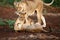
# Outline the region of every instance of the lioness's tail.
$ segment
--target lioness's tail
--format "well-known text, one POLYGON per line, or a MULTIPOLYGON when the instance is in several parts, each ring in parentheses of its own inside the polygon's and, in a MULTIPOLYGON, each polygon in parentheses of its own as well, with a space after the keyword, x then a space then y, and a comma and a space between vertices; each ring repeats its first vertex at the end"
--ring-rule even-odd
POLYGON ((44 3, 43 1, 43 4, 49 6, 53 4, 54 0, 53 0, 49 3, 44 3))

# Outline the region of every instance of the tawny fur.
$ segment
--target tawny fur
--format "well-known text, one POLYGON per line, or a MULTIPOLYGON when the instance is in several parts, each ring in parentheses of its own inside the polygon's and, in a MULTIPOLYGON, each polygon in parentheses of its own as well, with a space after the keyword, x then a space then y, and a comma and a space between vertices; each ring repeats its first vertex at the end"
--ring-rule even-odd
POLYGON ((22 27, 25 21, 25 14, 19 14, 19 16, 16 21, 14 25, 14 30, 21 30, 22 27))

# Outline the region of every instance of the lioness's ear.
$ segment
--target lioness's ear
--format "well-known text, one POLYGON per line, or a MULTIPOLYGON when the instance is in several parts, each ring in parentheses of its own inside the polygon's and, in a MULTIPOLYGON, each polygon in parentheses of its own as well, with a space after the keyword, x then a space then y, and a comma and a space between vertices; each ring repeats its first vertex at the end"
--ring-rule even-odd
POLYGON ((18 12, 15 12, 15 14, 20 15, 18 12))
POLYGON ((17 2, 15 0, 14 5, 17 5, 17 2))

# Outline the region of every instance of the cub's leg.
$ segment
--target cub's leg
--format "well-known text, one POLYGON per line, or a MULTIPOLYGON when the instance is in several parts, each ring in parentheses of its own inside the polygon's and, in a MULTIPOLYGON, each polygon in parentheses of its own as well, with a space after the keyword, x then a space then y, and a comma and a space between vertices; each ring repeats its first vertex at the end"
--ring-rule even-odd
POLYGON ((25 16, 26 24, 29 25, 30 25, 30 21, 28 20, 28 16, 27 12, 25 16))

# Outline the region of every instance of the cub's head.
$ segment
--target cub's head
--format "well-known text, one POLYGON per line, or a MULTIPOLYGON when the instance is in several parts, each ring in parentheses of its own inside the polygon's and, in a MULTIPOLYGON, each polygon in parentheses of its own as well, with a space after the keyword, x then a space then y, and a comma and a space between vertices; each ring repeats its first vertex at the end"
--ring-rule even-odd
POLYGON ((25 20, 25 13, 23 14, 24 13, 20 14, 19 15, 20 20, 23 20, 21 21, 25 20))
POLYGON ((26 11, 26 3, 24 2, 14 2, 14 5, 17 13, 25 13, 26 11))

